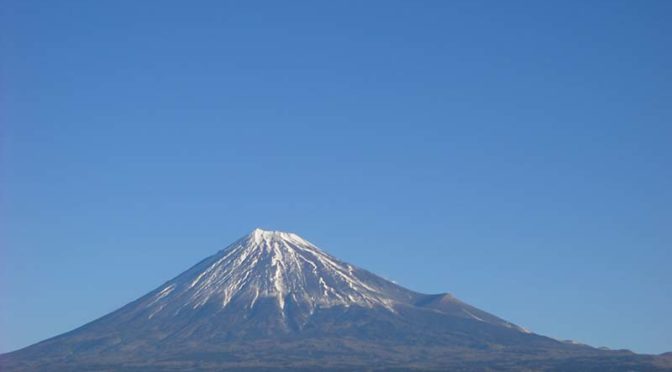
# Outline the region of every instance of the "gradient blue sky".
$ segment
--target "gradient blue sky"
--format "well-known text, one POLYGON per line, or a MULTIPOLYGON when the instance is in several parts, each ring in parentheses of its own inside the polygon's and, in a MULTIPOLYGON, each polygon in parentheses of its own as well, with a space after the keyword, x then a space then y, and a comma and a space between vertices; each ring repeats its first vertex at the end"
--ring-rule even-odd
POLYGON ((334 255, 420 292, 451 292, 471 304, 545 335, 652 354, 672 349, 672 1, 422 1, 206 1, 3 1, 1 18, 2 222, 0 258, 0 351, 12 350, 80 326, 142 295, 256 227, 297 232, 334 255))

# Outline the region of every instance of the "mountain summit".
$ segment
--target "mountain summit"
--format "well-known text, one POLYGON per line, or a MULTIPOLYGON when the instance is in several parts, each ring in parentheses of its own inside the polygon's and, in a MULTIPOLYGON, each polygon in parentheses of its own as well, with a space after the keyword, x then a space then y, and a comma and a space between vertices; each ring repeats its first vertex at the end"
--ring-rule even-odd
POLYGON ((258 320, 262 313, 265 321, 275 323, 274 332, 289 332, 302 330, 316 310, 338 307, 346 309, 352 306, 385 311, 397 314, 397 307, 401 304, 413 304, 420 301, 427 305, 451 310, 453 314, 523 331, 519 327, 457 301, 448 295, 428 298, 332 257, 308 241, 293 233, 257 229, 218 253, 206 259, 154 291, 139 302, 136 311, 149 319, 172 319, 182 314, 206 309, 214 314, 230 313, 234 315, 246 314, 245 318, 258 320))
POLYGON ((478 369, 614 368, 643 366, 656 369, 658 361, 623 351, 603 351, 583 345, 570 344, 528 332, 523 328, 460 301, 449 294, 426 295, 409 290, 332 256, 296 234, 256 229, 247 235, 135 301, 101 318, 70 332, 0 357, 4 370, 218 370, 223 368, 254 369, 286 368, 291 369, 355 369, 368 368, 437 369, 457 368, 478 369))
POLYGON ((156 314, 169 304, 178 303, 189 306, 193 309, 210 304, 223 310, 230 306, 253 309, 258 301, 274 300, 280 315, 284 318, 290 308, 294 308, 304 315, 313 313, 316 308, 321 307, 360 305, 366 307, 381 306, 393 310, 392 304, 401 294, 385 282, 368 282, 358 277, 353 266, 343 263, 325 253, 309 242, 293 233, 256 229, 251 233, 217 254, 207 259, 165 285, 151 300, 147 307, 152 309, 152 314, 156 314))

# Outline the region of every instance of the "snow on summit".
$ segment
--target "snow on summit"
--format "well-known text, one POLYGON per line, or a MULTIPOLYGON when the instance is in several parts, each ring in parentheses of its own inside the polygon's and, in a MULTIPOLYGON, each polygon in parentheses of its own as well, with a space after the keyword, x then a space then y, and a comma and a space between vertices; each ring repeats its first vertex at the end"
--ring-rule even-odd
POLYGON ((145 302, 144 306, 150 311, 147 317, 151 318, 168 309, 179 312, 184 307, 195 309, 206 306, 225 308, 233 303, 252 309, 262 300, 273 299, 283 314, 288 302, 310 314, 318 307, 326 308, 338 305, 349 306, 355 304, 366 307, 378 306, 393 311, 392 305, 401 288, 391 283, 378 280, 367 280, 371 274, 339 260, 327 254, 308 241, 293 233, 255 229, 251 233, 210 257, 204 260, 158 289, 145 302), (391 286, 396 288, 389 294, 391 286))

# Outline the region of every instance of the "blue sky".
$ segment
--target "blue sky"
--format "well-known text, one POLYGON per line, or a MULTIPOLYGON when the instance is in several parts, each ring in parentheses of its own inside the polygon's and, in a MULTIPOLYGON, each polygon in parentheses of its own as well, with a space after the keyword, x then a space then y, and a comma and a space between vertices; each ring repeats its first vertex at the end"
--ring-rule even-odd
POLYGON ((559 338, 650 353, 672 351, 672 68, 672 3, 668 1, 556 2, 508 1, 349 1, 243 2, 29 1, 5 0, 0 21, 1 49, 2 221, 0 246, 0 351, 12 350, 75 328, 133 300, 256 227, 296 232, 334 255, 420 292, 450 292, 471 304, 540 333, 559 338))

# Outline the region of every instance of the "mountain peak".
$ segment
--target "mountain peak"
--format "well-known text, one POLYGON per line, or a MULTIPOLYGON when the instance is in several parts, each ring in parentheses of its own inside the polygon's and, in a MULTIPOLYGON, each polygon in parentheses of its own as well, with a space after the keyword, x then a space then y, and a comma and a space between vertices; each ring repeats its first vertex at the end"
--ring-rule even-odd
POLYGON ((273 241, 281 241, 290 242, 307 245, 315 246, 310 243, 296 234, 288 232, 279 231, 271 230, 264 230, 260 228, 257 228, 247 235, 245 240, 250 244, 259 245, 273 241))
POLYGON ((231 309, 255 309, 261 306, 271 308, 283 318, 290 315, 288 308, 293 309, 294 315, 303 318, 313 313, 316 309, 356 305, 369 308, 376 307, 394 311, 393 305, 402 297, 406 299, 411 296, 410 292, 340 260, 328 254, 296 234, 282 231, 270 231, 257 228, 231 245, 202 261, 176 278, 166 283, 149 295, 143 305, 147 312, 147 318, 161 317, 191 309, 195 310, 206 308, 218 311, 227 311, 231 309))

